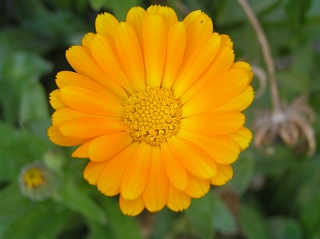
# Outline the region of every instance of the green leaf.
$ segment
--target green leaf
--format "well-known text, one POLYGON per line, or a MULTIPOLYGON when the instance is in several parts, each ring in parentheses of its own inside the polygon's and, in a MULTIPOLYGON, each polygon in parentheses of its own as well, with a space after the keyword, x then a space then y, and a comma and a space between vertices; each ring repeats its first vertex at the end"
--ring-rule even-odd
POLYGON ((89 2, 90 6, 94 9, 92 10, 99 11, 105 6, 108 1, 109 0, 89 0, 89 2))
POLYGON ((316 235, 320 235, 320 215, 319 211, 320 205, 320 193, 318 192, 314 198, 306 205, 302 208, 300 218, 303 226, 307 233, 308 237, 308 238, 312 238, 316 236, 316 235))
POLYGON ((231 187, 233 191, 234 191, 241 195, 241 194, 245 193, 251 182, 251 180, 254 174, 255 167, 254 156, 252 152, 248 150, 241 154, 239 159, 233 164, 234 175, 231 181, 227 183, 227 187, 231 187))
POLYGON ((272 234, 272 238, 277 239, 302 239, 303 237, 302 231, 301 227, 296 220, 289 218, 277 217, 273 217, 275 218, 270 219, 268 223, 269 225, 269 230, 272 234))
POLYGON ((8 122, 14 124, 18 119, 17 109, 21 108, 23 97, 25 92, 30 86, 34 84, 45 74, 49 72, 52 68, 52 64, 48 62, 40 57, 34 54, 30 53, 25 53, 19 52, 11 55, 6 58, 0 70, 0 75, 3 77, 0 80, 0 100, 4 118, 8 122))
POLYGON ((211 194, 213 195, 212 199, 213 209, 212 216, 213 214, 213 225, 216 230, 221 232, 224 233, 230 234, 235 233, 237 228, 236 224, 235 219, 230 210, 217 194, 211 194))
MULTIPOLYGON (((54 204, 53 204, 51 200, 47 200, 40 203, 33 203, 35 204, 33 208, 15 219, 4 231, 1 238, 6 238, 23 239, 27 238, 40 239, 55 239, 60 233, 65 226, 70 217, 70 213, 67 211, 54 204)), ((15 205, 15 210, 17 210, 17 205, 15 205)))
POLYGON ((200 199, 194 199, 186 212, 185 212, 192 226, 195 230, 198 235, 202 238, 212 238, 214 232, 213 227, 214 224, 213 219, 214 219, 213 210, 214 198, 212 193, 208 193, 206 196, 200 199))
POLYGON ((71 178, 68 178, 65 182, 57 199, 62 201, 61 202, 71 209, 79 213, 84 216, 90 220, 91 220, 98 223, 104 224, 107 222, 107 218, 105 213, 101 207, 97 205, 97 203, 92 200, 89 195, 80 189, 71 178))
POLYGON ((243 204, 241 205, 240 206, 239 215, 240 225, 243 232, 245 236, 245 238, 250 239, 269 239, 270 237, 268 233, 267 225, 264 219, 260 213, 255 207, 243 204))
POLYGON ((138 6, 140 2, 139 0, 124 0, 120 1, 108 1, 108 3, 112 10, 114 14, 117 18, 118 20, 123 21, 125 20, 126 15, 130 8, 135 7, 133 6, 138 6))
POLYGON ((108 225, 110 229, 111 229, 114 236, 114 237, 111 238, 118 239, 128 238, 133 239, 142 239, 142 234, 141 236, 140 230, 135 220, 135 218, 123 215, 123 214, 120 210, 119 205, 117 201, 115 201, 115 198, 106 197, 102 196, 104 197, 101 203, 107 213, 107 215, 113 219, 109 221, 108 225))
POLYGON ((160 211, 161 212, 156 213, 155 217, 156 217, 154 225, 154 229, 150 239, 161 239, 165 238, 172 227, 175 221, 176 215, 175 213, 167 208, 165 208, 160 211))
POLYGON ((27 164, 37 160, 41 160, 45 153, 50 147, 48 140, 43 140, 31 134, 27 131, 22 129, 20 130, 15 129, 10 125, 0 121, 0 133, 1 137, 0 142, 0 180, 6 181, 11 180, 15 180, 18 176, 22 168, 27 164))
POLYGON ((39 83, 35 83, 26 88, 22 95, 22 96, 19 113, 19 123, 20 125, 24 125, 25 123, 30 122, 36 120, 41 120, 50 118, 49 114, 49 110, 46 93, 45 92, 41 84, 39 83))

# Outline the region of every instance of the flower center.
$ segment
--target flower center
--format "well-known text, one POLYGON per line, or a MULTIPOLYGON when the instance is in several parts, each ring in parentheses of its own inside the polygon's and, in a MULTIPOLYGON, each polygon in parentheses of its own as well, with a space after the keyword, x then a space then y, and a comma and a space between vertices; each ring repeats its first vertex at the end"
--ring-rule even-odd
POLYGON ((136 92, 126 100, 124 106, 125 110, 123 118, 123 123, 128 127, 131 134, 135 141, 145 142, 157 147, 160 143, 164 142, 173 135, 176 135, 180 127, 181 115, 181 105, 180 101, 176 99, 171 91, 161 88, 147 86, 144 92, 136 92))
POLYGON ((28 188, 35 188, 45 183, 45 181, 43 173, 40 168, 34 167, 29 169, 24 173, 23 180, 25 184, 28 188))

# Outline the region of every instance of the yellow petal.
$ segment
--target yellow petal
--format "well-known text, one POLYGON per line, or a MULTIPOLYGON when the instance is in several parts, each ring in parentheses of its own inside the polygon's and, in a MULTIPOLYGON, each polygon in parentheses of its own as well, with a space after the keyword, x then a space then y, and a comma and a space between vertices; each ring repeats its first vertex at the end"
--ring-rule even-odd
POLYGON ((123 112, 123 106, 116 103, 111 99, 97 93, 91 90, 83 88, 72 86, 67 86, 60 90, 61 99, 69 106, 81 112, 97 115, 106 116, 122 116, 123 112))
MULTIPOLYGON (((204 72, 208 67, 214 58, 220 46, 220 39, 218 33, 213 33, 205 38, 203 41, 199 42, 197 46, 197 51, 196 49, 189 58, 185 54, 184 58, 188 60, 184 63, 182 63, 182 67, 175 82, 174 87, 175 96, 178 97, 182 95, 204 72)), ((186 49, 187 51, 187 46, 186 49)))
POLYGON ((119 133, 105 135, 98 138, 94 139, 90 145, 89 150, 90 159, 93 161, 102 161, 107 160, 114 157, 128 146, 132 141, 132 137, 126 132, 117 132, 119 133))
POLYGON ((117 55, 115 44, 111 39, 106 36, 101 34, 97 34, 93 40, 91 46, 91 51, 94 58, 101 68, 116 82, 124 88, 132 93, 134 89, 132 84, 124 72, 119 59, 117 55))
POLYGON ((228 102, 234 98, 242 92, 247 86, 249 81, 248 76, 243 70, 238 69, 234 69, 226 72, 220 75, 217 79, 213 79, 202 87, 199 92, 202 93, 197 94, 184 104, 183 109, 183 116, 187 117, 207 112, 220 106, 228 102))
POLYGON ((241 113, 235 112, 211 112, 204 114, 181 119, 180 128, 188 130, 194 132, 212 135, 219 135, 228 134, 234 132, 239 129, 243 126, 245 120, 245 116, 241 113))
POLYGON ((169 183, 169 187, 168 200, 167 205, 170 210, 177 212, 182 211, 186 209, 190 206, 191 200, 190 196, 186 194, 186 193, 182 191, 177 189, 173 184, 169 183))
POLYGON ((192 22, 188 22, 186 25, 187 31, 187 40, 186 55, 187 57, 191 56, 196 49, 197 49, 198 45, 201 41, 209 36, 213 31, 213 24, 210 17, 207 14, 201 13, 192 20, 192 22))
POLYGON ((68 61, 71 66, 75 70, 79 73, 92 79, 106 88, 112 93, 108 94, 114 99, 112 100, 119 102, 119 100, 125 100, 127 97, 127 95, 123 88, 115 82, 103 71, 95 61, 89 49, 79 46, 73 46, 67 50, 66 55, 68 61))
POLYGON ((196 133, 182 129, 180 129, 178 136, 189 140, 201 148, 206 152, 213 158, 216 163, 224 164, 228 164, 232 163, 237 159, 240 152, 239 145, 233 140, 228 137, 230 136, 208 136, 210 135, 196 133))
POLYGON ((79 118, 67 121, 63 123, 59 126, 59 131, 64 135, 75 138, 84 138, 82 139, 100 136, 107 134, 110 134, 118 132, 123 131, 122 127, 120 125, 116 120, 112 119, 102 118, 91 117, 89 118, 79 118))
POLYGON ((160 16, 155 15, 151 15, 146 18, 143 29, 142 40, 142 44, 143 48, 144 58, 146 73, 146 84, 155 87, 160 87, 165 60, 166 52, 166 28, 165 24, 163 20, 160 16))
POLYGON ((250 64, 246 63, 248 62, 241 61, 239 61, 232 64, 231 69, 241 69, 243 70, 248 74, 249 78, 249 84, 251 83, 253 76, 253 74, 250 64))
POLYGON ((226 46, 230 48, 233 48, 233 43, 228 35, 223 34, 219 35, 221 36, 221 44, 222 46, 226 46))
POLYGON ((129 162, 127 167, 124 173, 121 185, 121 194, 123 198, 131 200, 135 199, 141 195, 146 186, 147 181, 150 174, 151 162, 151 145, 144 143, 140 143, 139 147, 129 162))
POLYGON ((249 145, 252 139, 252 134, 250 130, 245 127, 243 127, 231 134, 229 134, 229 138, 230 137, 239 144, 241 150, 242 150, 246 149, 249 145))
POLYGON ((49 96, 51 106, 56 110, 57 110, 67 107, 67 105, 63 102, 61 98, 60 91, 61 90, 57 89, 53 91, 52 91, 49 96))
POLYGON ((90 161, 84 170, 83 175, 84 177, 90 184, 95 185, 96 185, 101 174, 104 169, 109 163, 109 161, 99 162, 94 162, 90 161))
POLYGON ((185 169, 179 162, 173 154, 170 149, 167 143, 162 143, 161 146, 161 154, 163 161, 163 165, 166 173, 169 179, 174 186, 180 190, 185 190, 185 189, 187 185, 187 173, 185 169))
POLYGON ((119 23, 117 19, 111 14, 107 13, 102 13, 104 14, 99 14, 96 19, 95 24, 96 32, 98 33, 107 35, 113 38, 114 38, 114 36, 115 28, 117 27, 119 23))
POLYGON ((134 31, 130 25, 123 22, 119 24, 116 30, 115 37, 116 48, 123 68, 130 80, 131 80, 137 91, 143 91, 145 87, 145 77, 143 57, 141 47, 138 39, 134 31))
POLYGON ((120 194, 119 202, 121 211, 122 211, 124 215, 132 216, 136 216, 142 212, 145 206, 143 200, 141 196, 137 198, 132 200, 128 200, 126 199, 121 195, 120 194))
POLYGON ((136 7, 132 7, 128 12, 126 17, 126 21, 134 30, 141 43, 142 40, 142 30, 144 23, 145 20, 148 14, 147 13, 144 9, 138 6, 136 7))
POLYGON ((196 177, 191 174, 188 174, 188 182, 187 187, 185 191, 190 197, 195 198, 200 198, 207 194, 210 188, 210 180, 208 179, 201 179, 196 177))
MULTIPOLYGON (((116 195, 120 193, 121 184, 124 173, 127 167, 129 162, 138 148, 139 144, 137 143, 133 143, 126 148, 113 158, 109 160, 109 164, 107 164, 98 180, 97 184, 99 191, 108 196, 112 196, 116 195)), ((106 161, 101 161, 104 162, 106 161)))
POLYGON ((217 173, 211 180, 211 184, 218 186, 221 186, 227 183, 233 176, 233 170, 231 166, 227 164, 223 165, 217 165, 217 173))
POLYGON ((92 41, 95 35, 94 33, 87 33, 82 39, 82 46, 87 47, 85 48, 90 48, 91 44, 92 41))
POLYGON ((162 6, 158 5, 152 5, 148 7, 146 11, 147 11, 148 15, 156 14, 158 10, 162 8, 162 6))
POLYGON ((73 150, 72 157, 79 158, 89 158, 89 148, 92 141, 93 140, 90 140, 82 144, 74 151, 73 150))
POLYGON ((87 141, 86 139, 82 139, 76 138, 68 137, 62 134, 55 126, 51 126, 48 130, 48 136, 51 141, 56 144, 62 146, 72 146, 81 144, 87 141))
POLYGON ((180 22, 179 22, 172 26, 168 33, 167 46, 166 57, 163 75, 162 86, 163 87, 167 89, 170 89, 173 84, 175 80, 181 65, 183 58, 185 49, 186 41, 186 30, 184 24, 180 22))
POLYGON ((173 9, 169 7, 165 6, 158 9, 159 10, 155 13, 163 19, 166 25, 167 30, 169 30, 172 26, 178 22, 178 18, 177 15, 173 9))
POLYGON ((184 18, 183 22, 186 27, 189 27, 195 20, 198 16, 203 15, 205 14, 200 10, 196 10, 191 12, 184 18))
POLYGON ((228 102, 217 108, 212 110, 219 111, 242 111, 246 109, 252 102, 254 99, 254 92, 252 87, 251 86, 247 86, 240 94, 233 98, 228 102))
POLYGON ((144 203, 146 207, 150 212, 154 212, 159 211, 166 205, 168 196, 168 177, 165 172, 162 160, 161 152, 160 151, 160 147, 152 147, 152 160, 151 164, 150 175, 145 189, 143 193, 143 197, 144 203))
POLYGON ((52 123, 53 125, 58 126, 62 123, 66 121, 78 118, 88 117, 92 116, 91 115, 80 112, 68 107, 65 107, 54 112, 52 116, 52 123))
POLYGON ((96 82, 89 78, 75 72, 67 71, 62 71, 57 74, 56 79, 56 83, 60 89, 61 88, 68 86, 76 86, 81 88, 85 88, 96 92, 109 98, 110 94, 112 93, 100 84, 96 82))
POLYGON ((213 177, 216 172, 216 167, 213 159, 204 151, 198 146, 189 141, 179 137, 172 137, 168 139, 168 144, 173 154, 178 160, 182 166, 186 168, 189 172, 197 177, 201 178, 205 178, 207 179, 213 177))
MULTIPOLYGON (((201 77, 196 81, 194 83, 180 98, 182 103, 186 102, 196 94, 199 93, 200 88, 205 84, 211 81, 215 78, 220 77, 218 76, 228 70, 231 66, 234 60, 234 54, 232 48, 231 48, 227 46, 223 46, 221 41, 221 46, 215 57, 211 63, 210 64, 210 65, 201 77)), ((222 39, 221 36, 220 39, 222 39)))

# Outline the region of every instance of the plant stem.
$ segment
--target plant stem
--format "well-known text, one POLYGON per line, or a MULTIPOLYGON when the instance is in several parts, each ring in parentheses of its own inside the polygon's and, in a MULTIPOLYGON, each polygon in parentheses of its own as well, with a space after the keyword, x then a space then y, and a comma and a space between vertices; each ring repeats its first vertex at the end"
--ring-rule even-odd
POLYGON ((238 0, 239 3, 243 9, 256 33, 259 42, 262 50, 263 57, 265 61, 269 77, 270 83, 270 88, 272 101, 273 111, 276 114, 281 112, 280 104, 279 93, 278 87, 275 75, 275 66, 271 53, 270 47, 267 39, 263 29, 259 21, 249 5, 246 0, 238 0))

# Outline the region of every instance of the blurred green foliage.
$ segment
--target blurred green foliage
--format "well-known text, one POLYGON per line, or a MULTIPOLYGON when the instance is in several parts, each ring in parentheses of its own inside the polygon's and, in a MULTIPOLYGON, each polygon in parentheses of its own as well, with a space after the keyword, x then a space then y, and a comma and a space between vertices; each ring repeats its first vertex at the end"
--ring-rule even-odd
MULTIPOLYGON (((94 31, 94 20, 98 12, 110 11, 123 21, 128 9, 136 5, 147 7, 153 3, 167 4, 176 10, 181 20, 190 11, 200 9, 212 17, 216 31, 230 35, 234 42, 236 57, 257 66, 265 67, 260 48, 255 33, 236 0, 171 0, 165 1, 133 0, 1 0, 0 5, 0 238, 26 239, 73 238, 95 239, 104 238, 148 238, 152 239, 195 238, 213 238, 230 239, 234 238, 261 239, 320 239, 320 150, 310 159, 306 154, 306 142, 302 139, 296 147, 289 148, 279 141, 262 151, 252 146, 241 154, 240 158, 234 165, 235 176, 226 186, 213 188, 206 197, 193 201, 189 209, 182 213, 173 213, 167 209, 155 214, 145 213, 136 218, 126 217, 119 210, 117 199, 105 197, 83 179, 82 174, 87 160, 70 159, 71 149, 63 149, 50 143, 45 133, 50 124, 51 109, 48 104, 48 93, 55 88, 54 78, 57 71, 70 69, 64 56, 66 48, 80 43, 85 32, 94 31), (21 194, 18 183, 19 174, 23 167, 37 160, 43 160, 59 180, 58 190, 50 198, 40 202, 32 201, 21 194)), ((307 95, 311 106, 319 117, 320 93, 320 0, 249 0, 251 5, 265 29, 276 65, 281 98, 289 101, 300 95, 307 95)), ((270 108, 270 96, 267 90, 264 95, 256 100, 247 112, 249 129, 257 109, 270 108)), ((320 121, 318 116, 314 125, 317 142, 320 141, 320 121)), ((253 83, 255 88, 260 87, 256 78, 253 83)))

